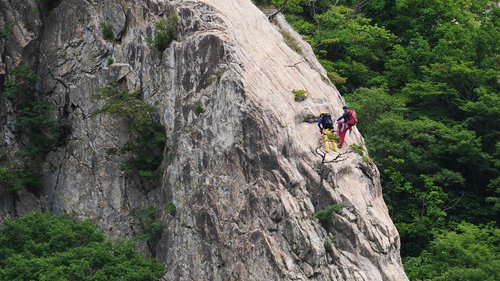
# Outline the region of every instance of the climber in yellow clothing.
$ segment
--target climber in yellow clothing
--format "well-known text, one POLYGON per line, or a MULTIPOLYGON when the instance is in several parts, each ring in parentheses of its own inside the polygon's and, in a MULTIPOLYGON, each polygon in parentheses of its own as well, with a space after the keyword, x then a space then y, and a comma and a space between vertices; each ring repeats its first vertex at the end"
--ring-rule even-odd
POLYGON ((334 124, 330 114, 326 113, 320 112, 320 117, 317 123, 318 126, 323 137, 324 142, 325 146, 325 152, 328 153, 330 149, 331 145, 331 149, 335 152, 337 151, 336 139, 336 135, 333 128, 334 124))

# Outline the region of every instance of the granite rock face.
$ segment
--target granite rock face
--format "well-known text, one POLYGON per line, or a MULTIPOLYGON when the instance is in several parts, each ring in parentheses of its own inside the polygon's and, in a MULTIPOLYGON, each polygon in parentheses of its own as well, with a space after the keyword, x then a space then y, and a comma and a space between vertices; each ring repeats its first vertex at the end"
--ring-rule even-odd
MULTIPOLYGON (((343 100, 312 53, 311 49, 279 16, 272 22, 248 0, 147 0, 107 0, 97 1, 63 0, 51 11, 32 12, 38 16, 26 17, 26 9, 37 10, 37 1, 0 1, 1 14, 0 23, 15 21, 13 36, 0 41, 1 57, 7 71, 20 64, 27 64, 35 68, 42 79, 40 87, 45 95, 58 109, 57 115, 60 122, 71 128, 65 145, 56 148, 48 155, 44 172, 44 190, 40 196, 13 197, 2 202, 1 217, 5 218, 35 209, 46 209, 93 220, 110 235, 134 237, 143 232, 137 212, 152 206, 160 210, 157 218, 165 225, 155 244, 142 245, 142 249, 167 266, 166 280, 407 280, 399 257, 399 237, 383 201, 377 167, 366 162, 348 146, 355 143, 363 146, 363 138, 355 128, 348 134, 347 145, 338 152, 330 152, 324 160, 318 150, 319 134, 313 117, 320 111, 328 111, 340 117, 343 100), (160 119, 166 130, 167 141, 159 187, 147 190, 120 169, 125 157, 116 151, 130 138, 125 120, 95 113, 103 103, 90 97, 111 80, 119 81, 131 91, 141 91, 143 100, 158 107, 160 119), (146 38, 153 35, 155 22, 173 15, 179 18, 178 35, 166 50, 160 51, 146 43, 146 38), (333 204, 346 206, 329 221, 321 223, 312 214, 333 204), (295 36, 301 49, 299 54, 284 42, 283 31, 295 36), (292 90, 305 89, 309 95, 303 102, 295 102, 292 90), (101 31, 104 24, 111 26, 116 40, 105 40, 101 31), (169 202, 176 205, 175 215, 165 208, 169 202), (15 204, 26 208, 14 212, 15 204)), ((15 121, 15 114, 2 105, 2 137, 15 145, 15 121)))

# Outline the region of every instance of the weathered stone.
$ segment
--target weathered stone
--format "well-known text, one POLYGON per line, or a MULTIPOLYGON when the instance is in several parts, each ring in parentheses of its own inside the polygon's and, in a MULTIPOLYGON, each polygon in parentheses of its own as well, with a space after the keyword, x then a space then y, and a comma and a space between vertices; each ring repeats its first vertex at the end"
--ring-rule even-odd
MULTIPOLYGON (((134 0, 126 1, 113 0, 93 1, 64 0, 46 17, 42 31, 5 45, 6 65, 16 65, 25 60, 39 60, 38 72, 42 78, 41 88, 59 108, 59 119, 72 127, 66 145, 54 149, 47 157, 43 200, 34 198, 25 202, 42 202, 31 206, 49 209, 58 213, 69 213, 96 221, 100 227, 112 236, 135 236, 142 232, 137 212, 148 207, 158 207, 165 229, 150 253, 167 266, 166 280, 406 280, 399 255, 399 237, 383 202, 378 171, 375 166, 367 166, 357 154, 350 151, 348 144, 363 144, 363 139, 356 129, 347 135, 347 144, 335 162, 325 164, 323 179, 319 176, 321 158, 314 151, 320 142, 314 118, 321 109, 340 116, 344 102, 338 92, 325 77, 325 71, 315 59, 311 49, 279 16, 275 26, 249 0, 149 1, 134 0), (129 137, 125 120, 108 115, 94 114, 103 103, 90 98, 110 80, 118 80, 130 90, 142 92, 145 102, 158 106, 161 121, 166 130, 167 139, 160 186, 148 191, 120 170, 125 157, 118 152, 129 137), (162 53, 144 43, 144 38, 150 36, 154 22, 174 14, 180 18, 179 33, 173 43, 162 53), (342 204, 347 207, 323 227, 312 214, 332 204, 342 204), (28 39, 39 45, 39 55, 32 53, 27 58, 11 49, 28 39), (294 52, 283 40, 280 29, 284 29, 297 38, 302 49, 301 54, 294 52), (100 28, 103 22, 110 22, 119 41, 109 42, 103 39, 100 28), (309 98, 297 104, 292 93, 297 88, 309 92, 309 98), (175 215, 169 214, 165 208, 170 201, 178 209, 175 215), (195 111, 198 104, 203 104, 204 112, 195 111), (114 57, 114 64, 108 65, 107 56, 114 57)), ((1 219, 15 213, 8 200, 3 202, 1 219)), ((15 9, 11 16, 21 13, 4 0, 0 0, 0 8, 15 9)), ((338 153, 330 153, 325 160, 332 160, 338 153)), ((145 251, 152 247, 140 246, 145 251)))

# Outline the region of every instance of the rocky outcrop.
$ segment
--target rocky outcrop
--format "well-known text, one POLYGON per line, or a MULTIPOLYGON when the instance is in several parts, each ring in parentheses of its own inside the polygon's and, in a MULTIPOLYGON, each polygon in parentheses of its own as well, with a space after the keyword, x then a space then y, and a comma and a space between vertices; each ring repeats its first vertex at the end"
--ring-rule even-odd
MULTIPOLYGON (((8 68, 33 61, 43 81, 41 87, 46 95, 58 108, 58 119, 71 128, 66 145, 56 148, 48 155, 45 170, 45 189, 38 201, 47 202, 45 208, 60 213, 70 213, 96 221, 102 229, 115 236, 134 236, 143 231, 136 212, 147 207, 158 207, 164 228, 157 242, 148 251, 167 266, 166 280, 407 280, 399 256, 399 238, 382 198, 378 170, 346 146, 338 152, 327 155, 325 164, 315 151, 319 141, 316 125, 309 121, 321 110, 340 115, 343 99, 328 80, 307 45, 303 41, 300 55, 287 45, 280 30, 289 28, 281 18, 274 25, 248 0, 149 1, 133 0, 127 1, 113 0, 93 1, 63 0, 51 11, 40 17, 40 29, 29 34, 22 32, 4 44, 2 58, 8 68), (129 137, 124 120, 106 115, 93 114, 103 102, 90 99, 109 80, 117 80, 132 90, 141 92, 145 101, 158 107, 167 136, 161 185, 154 189, 145 189, 120 170, 125 157, 117 152, 129 137), (178 38, 162 53, 144 42, 157 20, 176 14, 180 21, 178 38), (321 224, 312 214, 332 204, 342 204, 346 206, 328 222, 321 224), (103 22, 110 25, 117 40, 111 42, 104 39, 101 30, 103 22), (292 90, 305 89, 310 95, 304 102, 295 102, 292 90), (175 215, 167 210, 166 203, 174 203, 177 209, 175 215), (30 40, 36 48, 35 52, 25 43, 30 40), (24 45, 15 53, 13 44, 24 45)), ((22 14, 21 8, 1 0, 4 23, 8 14, 22 14)), ((355 128, 348 136, 346 144, 364 144, 361 136, 355 128)), ((34 19, 18 17, 15 31, 34 19)), ((21 1, 33 6, 37 1, 21 1)))

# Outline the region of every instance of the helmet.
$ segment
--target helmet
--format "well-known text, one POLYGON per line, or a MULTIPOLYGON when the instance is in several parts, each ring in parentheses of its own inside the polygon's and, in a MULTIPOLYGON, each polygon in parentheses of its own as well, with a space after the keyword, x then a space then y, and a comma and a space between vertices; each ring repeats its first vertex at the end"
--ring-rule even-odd
POLYGON ((324 113, 325 112, 320 111, 319 116, 322 116, 324 113))
POLYGON ((349 108, 346 104, 345 106, 344 104, 343 109, 349 109, 349 108))

